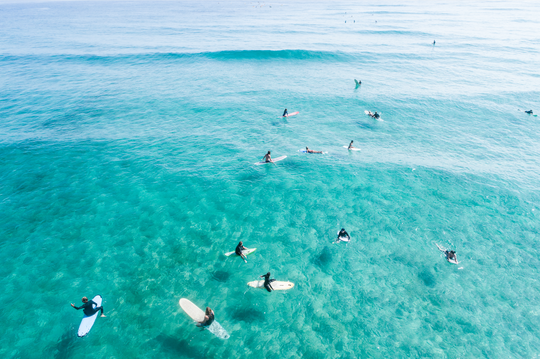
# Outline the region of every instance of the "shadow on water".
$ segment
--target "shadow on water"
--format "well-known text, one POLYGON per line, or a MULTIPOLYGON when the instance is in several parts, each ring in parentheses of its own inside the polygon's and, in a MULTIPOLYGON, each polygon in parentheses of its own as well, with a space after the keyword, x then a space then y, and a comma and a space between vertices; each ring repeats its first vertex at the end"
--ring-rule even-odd
POLYGON ((253 307, 249 308, 243 307, 237 307, 231 314, 232 318, 237 321, 242 321, 247 323, 258 322, 265 322, 265 317, 264 313, 257 309, 253 307))
POLYGON ((356 121, 358 122, 356 122, 359 127, 366 129, 374 129, 378 126, 373 126, 375 125, 371 123, 356 121))
POLYGON ((333 257, 329 247, 325 247, 321 252, 319 255, 315 256, 313 263, 323 269, 326 268, 332 261, 333 257))
POLYGON ((187 340, 181 340, 169 335, 159 334, 154 340, 160 346, 163 351, 176 353, 174 354, 179 355, 191 358, 205 358, 204 347, 199 347, 191 345, 187 340))
POLYGON ((419 279, 427 286, 429 287, 433 287, 436 285, 436 281, 435 277, 432 272, 428 269, 423 269, 418 275, 419 279))
POLYGON ((212 279, 213 279, 219 282, 226 282, 229 278, 231 274, 227 272, 218 270, 212 273, 212 279))
POLYGON ((66 330, 55 346, 52 348, 55 353, 54 358, 57 359, 62 359, 73 358, 73 350, 77 342, 82 339, 77 337, 77 334, 73 326, 66 330))

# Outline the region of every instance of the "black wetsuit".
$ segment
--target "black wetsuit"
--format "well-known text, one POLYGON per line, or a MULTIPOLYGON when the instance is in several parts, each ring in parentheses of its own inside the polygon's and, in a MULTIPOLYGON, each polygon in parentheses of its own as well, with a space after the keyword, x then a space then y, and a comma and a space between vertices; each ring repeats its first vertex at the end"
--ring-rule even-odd
POLYGON ((235 253, 240 256, 242 255, 242 250, 243 250, 247 249, 242 245, 238 244, 235 250, 235 253))
POLYGON ((282 116, 284 117, 288 115, 288 111, 286 110, 285 110, 282 116))
POLYGON ((204 326, 209 326, 214 322, 215 316, 214 318, 214 314, 213 312, 207 316, 210 318, 204 323, 204 326))
POLYGON ((271 274, 266 274, 260 277, 264 277, 264 287, 268 290, 266 291, 271 292, 273 289, 270 284, 272 282, 276 280, 274 279, 269 279, 270 275, 271 274))
POLYGON ((338 239, 341 239, 343 237, 347 237, 350 241, 350 237, 349 235, 346 231, 342 230, 344 231, 340 231, 338 235, 338 239))
POLYGON ((533 111, 531 110, 527 111, 523 111, 528 114, 533 114, 533 111))
POLYGON ((93 305, 96 305, 97 307, 97 303, 93 302, 94 301, 90 300, 89 301, 83 304, 82 306, 78 307, 75 306, 74 308, 78 310, 80 309, 84 309, 83 311, 86 316, 91 316, 100 310, 101 310, 101 314, 103 315, 103 308, 102 306, 100 307, 93 308, 93 305))

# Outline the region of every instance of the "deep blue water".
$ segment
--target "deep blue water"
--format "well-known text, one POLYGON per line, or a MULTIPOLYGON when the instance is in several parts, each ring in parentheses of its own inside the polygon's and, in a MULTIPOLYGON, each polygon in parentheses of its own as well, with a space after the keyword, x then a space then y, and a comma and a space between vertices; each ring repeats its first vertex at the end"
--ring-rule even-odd
POLYGON ((0 312, 0 356, 8 358, 300 358, 381 358, 400 357, 459 358, 530 358, 540 353, 539 269, 540 191, 540 120, 522 110, 539 112, 540 76, 539 3, 502 1, 421 3, 341 2, 282 2, 75 2, 0 4, 0 277, 2 308, 0 312), (201 307, 210 306, 231 337, 225 341, 195 327, 177 303, 183 296, 201 307), (101 293, 108 318, 99 318, 86 339, 75 336, 82 314, 68 305, 101 293), (295 282, 294 290, 270 293, 245 285, 268 271, 277 279, 295 282), (222 254, 233 250, 239 240, 257 249, 246 263, 222 254), (275 165, 253 166, 267 151, 289 157, 275 165), (459 265, 448 264, 435 244, 457 250, 459 265), (351 243, 331 244, 342 226, 352 235, 351 243), (306 146, 329 154, 311 156, 297 151, 306 146), (381 112, 383 121, 377 121, 364 114, 365 110, 381 112), (362 151, 350 152, 343 148, 352 140, 362 151), (284 108, 301 114, 286 119, 281 117, 284 108))

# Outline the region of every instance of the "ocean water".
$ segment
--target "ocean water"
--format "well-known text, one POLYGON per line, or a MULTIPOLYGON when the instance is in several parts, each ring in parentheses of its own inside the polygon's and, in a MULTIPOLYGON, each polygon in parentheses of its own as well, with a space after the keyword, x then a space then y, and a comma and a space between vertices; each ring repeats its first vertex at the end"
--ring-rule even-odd
POLYGON ((0 263, 0 357, 11 358, 535 358, 540 354, 540 236, 540 120, 521 111, 532 109, 539 113, 540 77, 539 4, 531 1, 417 2, 342 1, 336 2, 53 2, 0 4, 0 263), (195 327, 177 303, 183 296, 201 307, 210 306, 231 338, 225 341, 195 327), (101 293, 107 318, 98 318, 90 334, 82 340, 75 335, 83 313, 69 305, 101 293), (269 293, 245 285, 270 270, 275 279, 295 282, 293 290, 269 293), (258 249, 247 261, 223 256, 239 242, 258 249), (267 151, 289 157, 275 165, 253 166, 267 151), (455 249, 460 263, 454 266, 445 260, 435 244, 455 249), (332 243, 341 226, 353 237, 350 243, 332 243), (297 151, 306 146, 329 154, 311 156, 297 151), (384 121, 376 121, 365 115, 364 110, 379 111, 384 121), (352 140, 362 151, 350 152, 343 148, 352 140), (281 119, 284 108, 301 114, 281 119), (355 90, 354 78, 363 84, 355 90))

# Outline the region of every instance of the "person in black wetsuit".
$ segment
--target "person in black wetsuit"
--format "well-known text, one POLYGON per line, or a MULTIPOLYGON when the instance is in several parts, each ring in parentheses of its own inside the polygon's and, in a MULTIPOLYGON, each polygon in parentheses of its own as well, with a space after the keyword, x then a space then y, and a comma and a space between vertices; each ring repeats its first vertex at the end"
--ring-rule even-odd
POLYGON ((264 277, 264 287, 268 290, 266 291, 271 292, 273 289, 270 283, 276 280, 274 279, 270 279, 271 274, 269 271, 266 275, 262 275, 259 277, 264 277))
POLYGON ((524 111, 525 113, 530 114, 531 114, 532 116, 533 112, 532 110, 527 110, 529 111, 524 111))
POLYGON ((96 304, 93 300, 88 300, 87 296, 82 298, 83 305, 79 307, 76 307, 72 302, 71 305, 72 307, 78 310, 83 309, 84 314, 87 316, 91 316, 97 312, 101 310, 101 317, 106 317, 103 313, 103 306, 97 307, 97 302, 96 304), (96 306, 96 308, 93 308, 94 303, 96 306))
POLYGON ((380 117, 380 116, 377 112, 376 110, 373 116, 375 119, 379 119, 380 117))
POLYGON ((197 324, 197 326, 202 327, 207 327, 211 325, 214 321, 215 318, 213 310, 211 308, 207 307, 205 312, 205 316, 203 321, 197 324))
POLYGON ((289 110, 285 109, 283 114, 282 117, 287 117, 288 115, 288 111, 289 110))
POLYGON ((447 258, 448 260, 457 261, 457 260, 456 256, 455 251, 451 250, 452 251, 446 251, 447 258))
POLYGON ((339 232, 338 235, 336 242, 339 242, 340 241, 342 237, 347 237, 349 241, 350 240, 350 236, 349 235, 345 230, 343 227, 339 232))
POLYGON ((241 241, 240 241, 235 250, 235 253, 239 256, 247 263, 247 261, 246 257, 242 252, 242 251, 248 249, 243 246, 243 242, 241 241))

